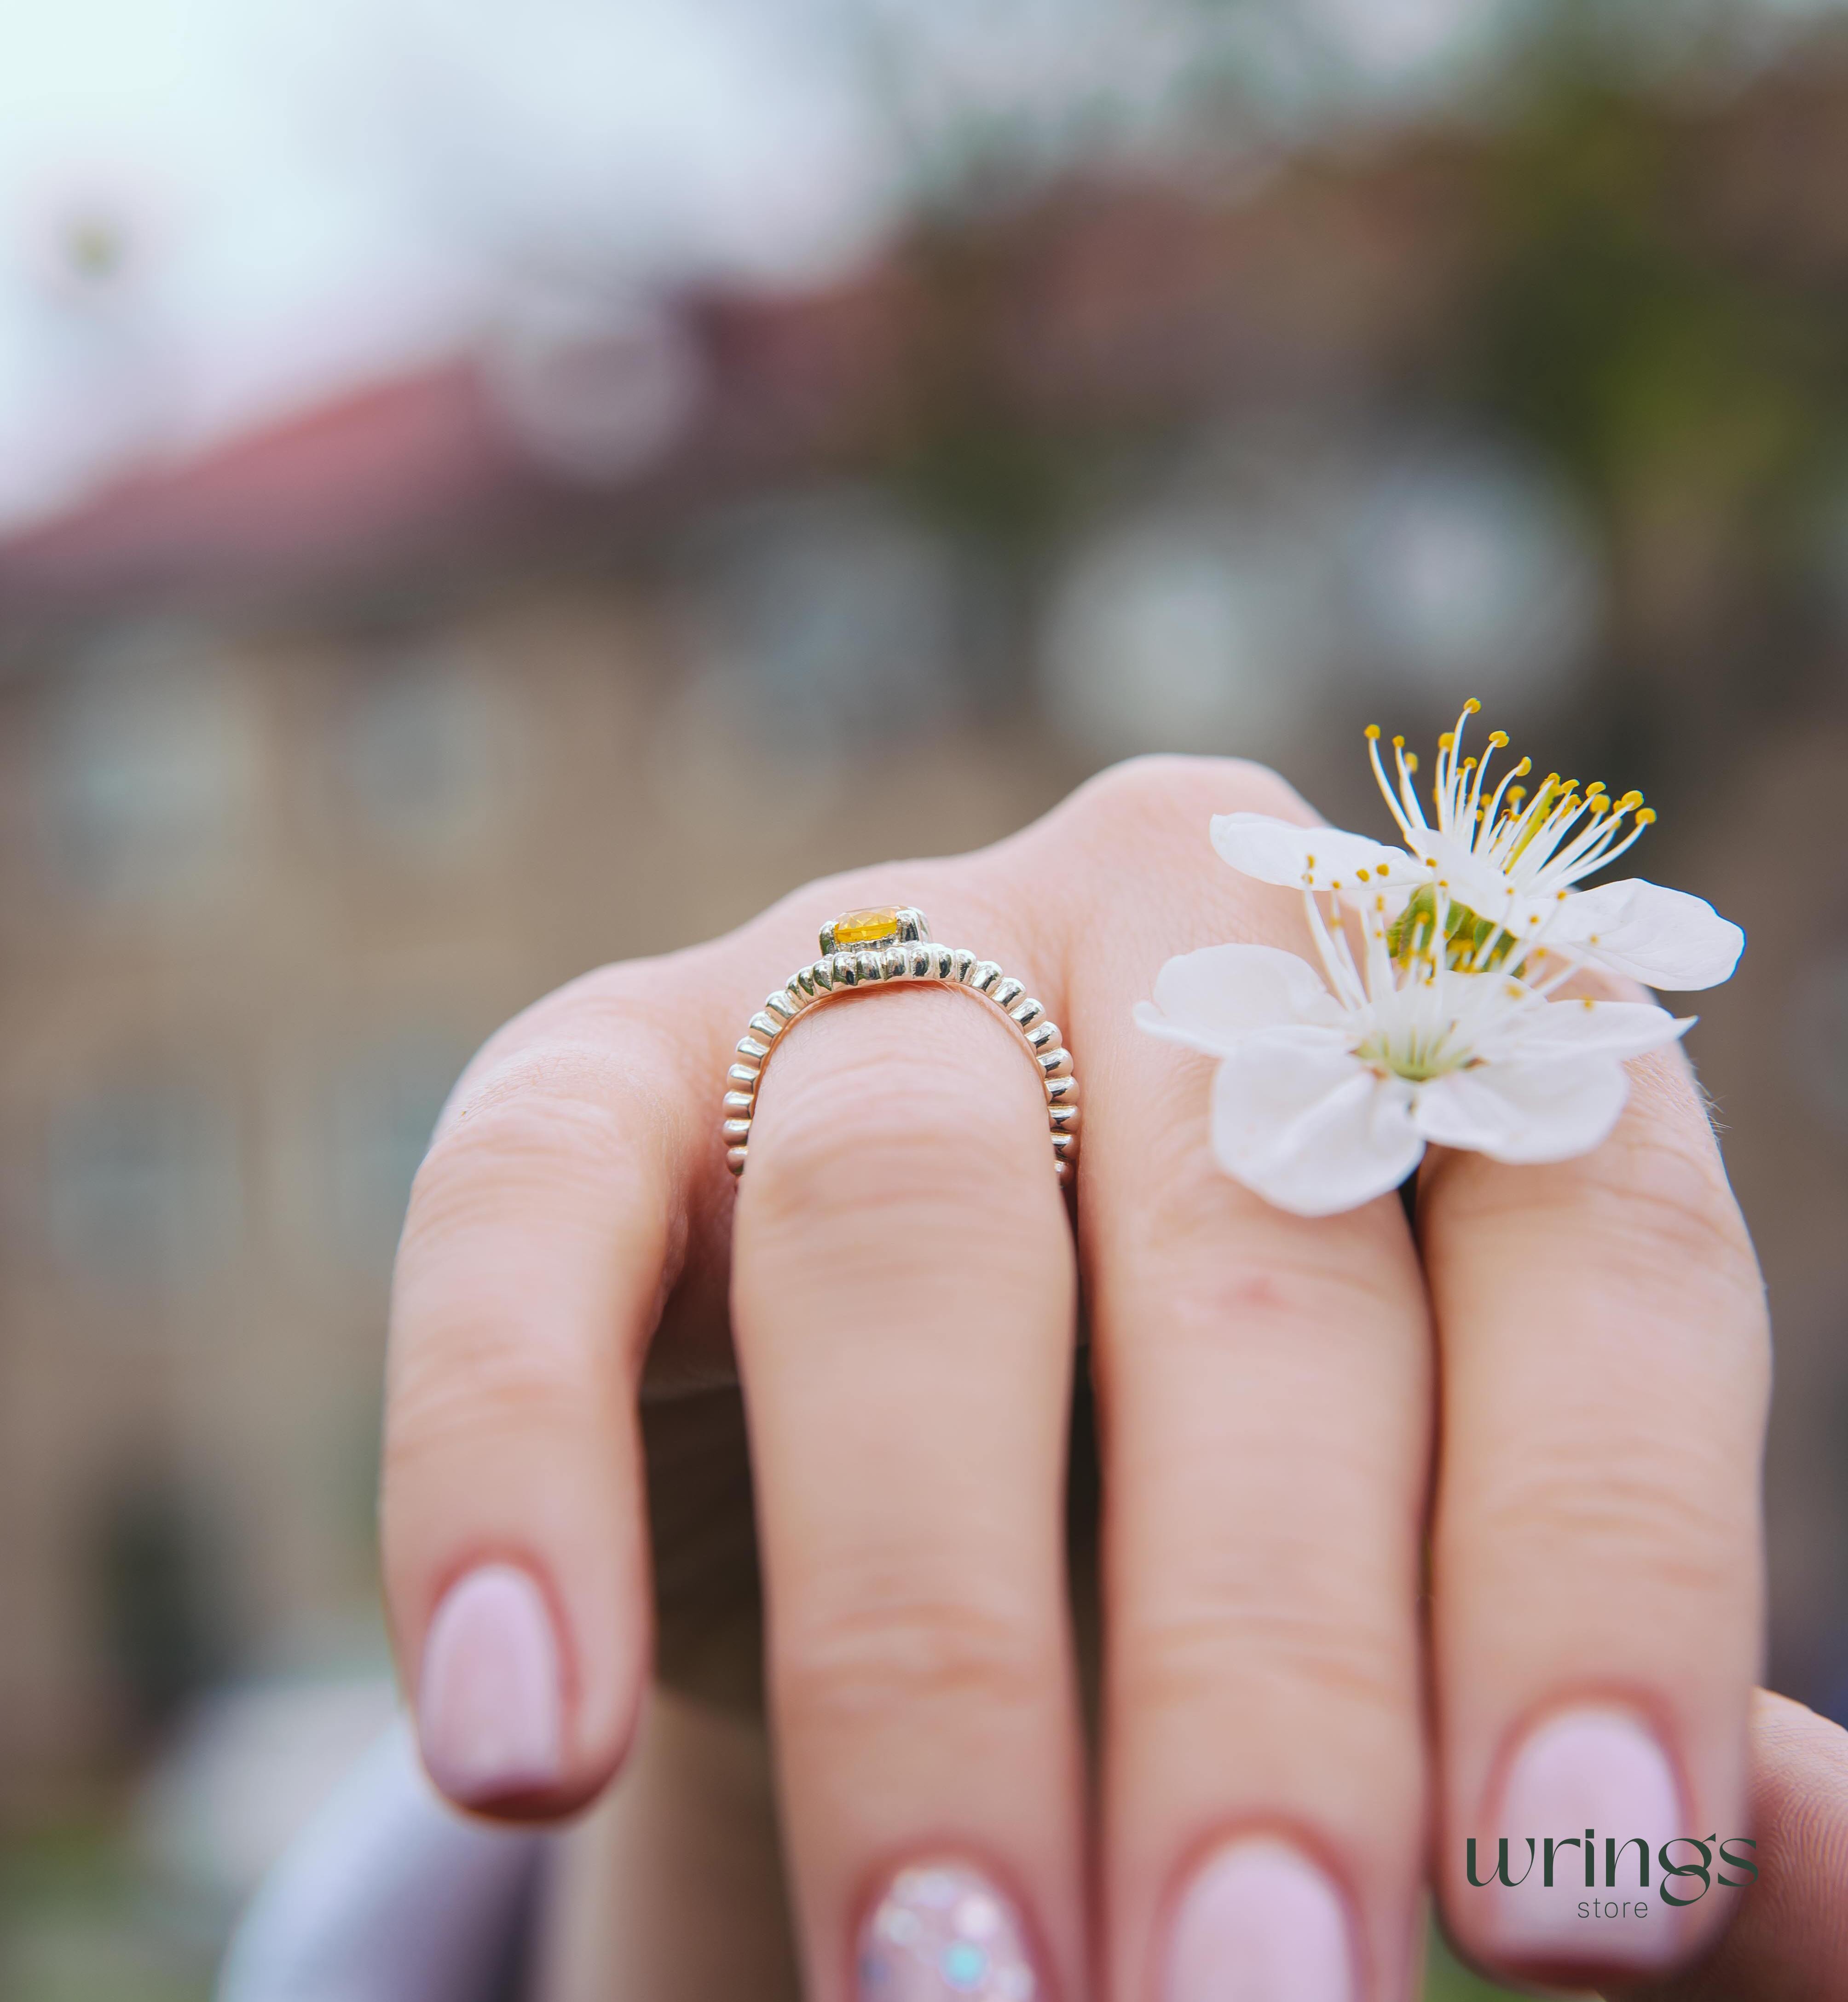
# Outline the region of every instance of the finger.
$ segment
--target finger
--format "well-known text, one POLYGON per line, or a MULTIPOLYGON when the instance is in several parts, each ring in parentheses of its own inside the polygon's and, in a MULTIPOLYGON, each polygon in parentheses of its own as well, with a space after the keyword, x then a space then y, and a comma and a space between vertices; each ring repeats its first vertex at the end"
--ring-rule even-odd
MULTIPOLYGON (((645 1356, 650 1383, 678 1390, 724 1384, 732 1368, 724 1296, 734 1194, 716 1118, 735 1038, 784 964, 789 942, 832 911, 864 902, 870 884, 846 877, 810 887, 738 933, 671 958, 605 969, 558 992, 493 1038, 459 1085, 416 1182, 395 1276, 382 1512, 385 1581, 395 1650, 417 1710, 423 1751, 438 1783, 463 1804, 518 1815, 563 1813, 594 1794, 620 1760, 639 1700, 653 1626, 635 1403, 645 1356)), ((693 1641, 698 1685, 722 1697, 752 1683, 724 1661, 734 1632, 707 1617, 693 1641)), ((655 1443, 699 1452, 711 1429, 685 1402, 655 1414, 655 1443)), ((709 1565, 670 1569, 669 1596, 700 1597, 709 1565)), ((947 865, 926 864, 915 875, 928 888, 947 865)))
POLYGON ((1729 1845, 1737 1865, 1716 1857, 1713 1898, 1731 1926, 1716 1953, 1684 1977, 1625 1993, 1657 2002, 1809 2002, 1848 1992, 1848 1732, 1787 1698, 1760 1690, 1752 1701, 1750 1738, 1752 1843, 1729 1845))
POLYGON ((1421 1226, 1442 1350, 1445 1425, 1434 1541, 1434 1639, 1445 1807, 1438 1871, 1450 1929, 1466 1949, 1492 1967, 1587 1986, 1615 1971, 1664 1968, 1699 1950, 1719 1916, 1714 1903, 1679 1905, 1664 1843, 1743 1829, 1745 1707, 1759 1661, 1762 1613, 1758 1483, 1769 1365, 1762 1285, 1692 1077, 1678 1052, 1635 1063, 1630 1101, 1613 1136, 1590 1156, 1553 1167, 1514 1168, 1459 1154, 1435 1159, 1420 1184, 1421 1226), (1518 1890, 1495 1882, 1505 1836, 1518 1890), (1468 1878, 1469 1839, 1477 1843, 1480 1888, 1468 1878))
MULTIPOLYGON (((1063 1587, 1062 1483, 1075 1305, 1069 1233, 1052 1170, 1043 1082, 1017 1040, 968 994, 894 989, 835 1001, 801 1020, 764 1075, 736 1216, 732 1311, 750 1424, 765 1580, 769 1680, 807 1993, 820 1999, 1077 1997, 1083 1993, 1080 1760, 1063 1587)), ((971 914, 966 936, 1007 961, 993 917, 971 914)), ((940 937, 957 939, 956 912, 932 912, 940 937)))
POLYGON ((462 1804, 512 1813, 557 1812, 588 1798, 614 1770, 632 1727, 650 1650, 650 1607, 634 1392, 683 1223, 690 1107, 676 1097, 676 1068, 660 1040, 634 1022, 615 1040, 580 992, 514 1028, 471 1070, 417 1176, 396 1267, 389 1369, 382 1524, 387 1597, 427 1767, 439 1787, 462 1804))
POLYGON ((1108 848, 1135 841, 1139 867, 1093 928, 1110 945, 1074 966, 1072 1036, 1087 1058, 1086 1151, 1079 1188, 1104 1464, 1106 1652, 1105 1877, 1111 1994, 1126 2002, 1216 2002, 1227 1996, 1400 1997, 1414 1962, 1424 1818, 1417 1568, 1430 1434, 1430 1343, 1421 1282, 1400 1205, 1390 1197, 1337 1217, 1309 1220, 1272 1209, 1227 1178, 1212 1159, 1207 1121, 1211 1066, 1135 1031, 1131 1011, 1168 955, 1234 937, 1310 950, 1296 898, 1234 877, 1206 841, 1210 816, 1243 807, 1310 818, 1281 782, 1227 762, 1166 761, 1112 774, 1082 805, 1089 838, 1108 848))

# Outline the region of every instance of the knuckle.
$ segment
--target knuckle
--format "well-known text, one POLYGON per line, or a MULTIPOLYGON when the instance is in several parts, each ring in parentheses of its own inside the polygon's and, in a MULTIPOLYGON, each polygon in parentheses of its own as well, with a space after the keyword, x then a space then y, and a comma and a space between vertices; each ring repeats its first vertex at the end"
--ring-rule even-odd
POLYGON ((1315 818, 1297 791, 1281 776, 1263 764, 1239 758, 1149 754, 1121 762, 1093 777, 1072 794, 1062 811, 1110 840, 1169 842, 1178 825, 1197 837, 1205 814, 1245 810, 1299 820, 1315 818))
MULTIPOLYGON (((1451 1519, 1449 1543, 1461 1533, 1501 1570, 1511 1551, 1526 1549, 1550 1565, 1563 1558, 1650 1582, 1651 1589, 1710 1601, 1728 1599, 1754 1568, 1756 1512, 1742 1502, 1739 1479, 1691 1444, 1676 1452, 1632 1443, 1622 1456, 1595 1441, 1562 1440, 1505 1459, 1463 1516, 1451 1519)), ((1634 1619, 1634 1606, 1627 1599, 1624 1618, 1634 1619)))
POLYGON ((560 1436, 594 1424, 619 1390, 614 1379, 598 1386, 596 1358, 567 1355, 484 1317, 446 1331, 445 1341, 393 1355, 385 1439, 385 1467, 403 1470, 427 1459, 472 1451, 485 1442, 517 1436, 560 1436))
POLYGON ((481 1076, 465 1076, 445 1114, 413 1179, 400 1257, 434 1243, 444 1244, 507 1212, 528 1194, 542 1190, 555 1215, 581 1195, 594 1198, 615 1236, 661 1207, 647 1193, 662 1186, 666 1113, 634 1066, 599 1048, 548 1044, 527 1049, 481 1076))
POLYGON ((966 1595, 937 1597, 877 1592, 846 1595, 828 1608, 789 1622, 776 1637, 773 1676, 779 1705, 786 1724, 797 1729, 832 1730, 975 1705, 989 1711, 1030 1715, 1043 1710, 1048 1690, 1058 1686, 1064 1671, 1056 1653, 1019 1608, 984 1604, 966 1595))
POLYGON ((1168 1369, 1193 1363, 1204 1372, 1216 1369, 1230 1344, 1274 1386, 1288 1383, 1294 1394, 1309 1398, 1329 1393, 1357 1369, 1369 1383, 1380 1375, 1380 1355, 1389 1358, 1396 1382, 1421 1386, 1430 1375, 1428 1329, 1417 1298, 1409 1289, 1395 1296, 1386 1277, 1368 1271, 1359 1260, 1334 1260, 1322 1267, 1267 1250, 1262 1257, 1234 1264, 1194 1247, 1181 1253, 1139 1290, 1160 1300, 1159 1315, 1124 1313, 1097 1335, 1097 1365, 1111 1384, 1156 1353, 1168 1369))
POLYGON ((1281 1705, 1330 1718, 1339 1712, 1397 1732, 1417 1708, 1417 1687, 1410 1645, 1348 1609, 1286 1599, 1261 1591, 1225 1589, 1210 1606, 1142 1624, 1124 1638, 1115 1656, 1115 1702, 1138 1712, 1193 1714, 1223 1712, 1229 1704, 1270 1711, 1281 1705))
POLYGON ((1224 1209, 1212 1205, 1217 1190, 1193 1202, 1180 1190, 1173 1206, 1146 1227, 1142 1249, 1151 1275, 1159 1275, 1164 1320, 1179 1331, 1222 1338, 1225 1329, 1258 1321, 1301 1332, 1354 1326, 1373 1339, 1383 1320, 1406 1320, 1413 1304, 1410 1252, 1396 1260, 1383 1258, 1369 1235, 1321 1233, 1288 1226, 1242 1257, 1230 1256, 1225 1247, 1224 1209))
POLYGON ((1596 1206, 1616 1219, 1627 1242, 1634 1239, 1640 1254, 1670 1271, 1728 1266, 1750 1274, 1756 1290, 1757 1271, 1742 1219, 1715 1153, 1710 1146, 1691 1146, 1684 1135, 1634 1121, 1592 1170, 1595 1189, 1609 1198, 1596 1206))
POLYGON ((1696 1328, 1721 1331, 1742 1367, 1763 1373, 1769 1367, 1769 1334, 1763 1284, 1748 1232, 1715 1149, 1682 1123, 1627 1117, 1610 1141, 1582 1160, 1530 1174, 1504 1176, 1459 1155, 1439 1160, 1434 1178, 1433 1198, 1443 1211, 1445 1234, 1459 1236, 1481 1226, 1516 1243, 1568 1239, 1574 1245, 1574 1268, 1596 1278, 1603 1316, 1658 1324, 1668 1313, 1689 1313, 1696 1328))
POLYGON ((891 994, 880 1007, 842 1008, 840 1024, 817 1023, 811 1033, 837 1029, 829 1048, 782 1057, 769 1069, 751 1140, 754 1166, 771 1161, 774 1170, 748 1177, 741 1194, 772 1224, 814 1224, 900 1203, 933 1210, 946 1203, 965 1218, 991 1194, 1004 1198, 1045 1145, 1043 1106, 1031 1072, 995 1024, 982 1023, 965 1001, 950 996, 891 994), (928 1024, 922 1016, 954 1009, 964 1018, 928 1024))
POLYGON ((1188 1136, 1194 1107, 1180 1106, 1163 1129, 1173 1137, 1125 1194, 1118 1264, 1139 1298, 1161 1302, 1159 1317, 1128 1311, 1114 1317, 1110 1344, 1197 1338, 1222 1344, 1229 1330, 1264 1327, 1318 1345, 1344 1330, 1375 1343, 1390 1331, 1422 1343, 1428 1335, 1424 1292, 1412 1245, 1396 1215, 1363 1214, 1335 1221, 1300 1219, 1278 1210, 1267 1213, 1260 1235, 1239 1227, 1250 1198, 1220 1171, 1204 1136, 1188 1136))

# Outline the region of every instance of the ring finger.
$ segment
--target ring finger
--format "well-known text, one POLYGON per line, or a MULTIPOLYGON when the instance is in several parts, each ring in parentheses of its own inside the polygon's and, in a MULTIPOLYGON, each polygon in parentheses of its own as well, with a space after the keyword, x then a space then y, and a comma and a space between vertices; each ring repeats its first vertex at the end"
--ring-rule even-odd
POLYGON ((821 1007, 781 1043, 758 1090, 734 1236, 733 1325, 749 1417, 766 1595, 769 1684, 807 1993, 827 2002, 857 1994, 902 2002, 968 1994, 1010 2001, 1083 1993, 1081 1756, 1063 1583, 1062 1491, 1075 1298, 1070 1236, 1052 1168, 1042 1078, 1014 1035, 965 994, 903 987, 821 1007))

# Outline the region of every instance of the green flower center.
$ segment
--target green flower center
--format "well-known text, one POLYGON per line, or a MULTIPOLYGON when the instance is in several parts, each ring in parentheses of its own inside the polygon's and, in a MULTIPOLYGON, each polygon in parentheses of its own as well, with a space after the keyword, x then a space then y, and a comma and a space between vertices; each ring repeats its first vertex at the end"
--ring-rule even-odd
MULTIPOLYGON (((1515 937, 1462 904, 1452 902, 1447 904, 1444 923, 1443 964, 1449 969, 1478 972, 1494 970, 1503 966, 1516 950, 1515 937)), ((1416 889, 1406 908, 1387 931, 1388 948, 1396 962, 1407 967, 1417 959, 1436 957, 1437 898, 1435 889, 1428 884, 1416 889)))

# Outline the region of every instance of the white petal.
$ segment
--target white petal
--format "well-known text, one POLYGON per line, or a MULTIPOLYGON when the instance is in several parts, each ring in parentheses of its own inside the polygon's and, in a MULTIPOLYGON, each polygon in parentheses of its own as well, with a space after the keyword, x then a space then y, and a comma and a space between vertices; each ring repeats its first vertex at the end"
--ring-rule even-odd
POLYGON ((1153 1004, 1140 1004, 1135 1016, 1138 1025, 1155 1034, 1214 1054, 1225 1054, 1254 1032, 1301 1023, 1334 1028, 1344 1020, 1344 1012, 1313 968, 1299 956, 1273 947, 1233 943, 1170 957, 1156 979, 1153 1004))
POLYGON ((1278 1207, 1305 1216, 1325 1216, 1354 1208, 1396 1188, 1417 1165, 1424 1144, 1410 1122, 1409 1087, 1396 1079, 1383 1079, 1344 1048, 1293 1031, 1250 1038, 1218 1069, 1212 1099, 1212 1131, 1215 1156, 1229 1174, 1278 1207))
POLYGON ((1731 977, 1745 940, 1741 928, 1721 917, 1703 899, 1640 879, 1622 879, 1560 899, 1545 923, 1545 943, 1561 945, 1652 986, 1674 991, 1694 991, 1719 984, 1731 977))
POLYGON ((1402 850, 1380 844, 1369 838, 1326 827, 1306 828, 1268 816, 1243 812, 1214 817, 1211 829, 1213 844, 1222 859, 1240 872, 1265 882, 1288 888, 1309 887, 1321 891, 1363 888, 1359 872, 1365 870, 1369 881, 1384 873, 1389 886, 1415 874, 1410 858, 1402 850))
POLYGON ((1567 999, 1525 1010, 1513 1018, 1505 1031, 1488 1042, 1484 1053, 1504 1062, 1525 1064, 1593 1053, 1623 1059, 1637 1056, 1676 1040, 1693 1025, 1696 1017, 1676 1018, 1667 1010, 1650 1004, 1567 999))
POLYGON ((1432 1142, 1482 1153, 1502 1162, 1517 1163, 1557 1161, 1582 1154, 1599 1145, 1613 1128, 1628 1095, 1628 1076, 1619 1060, 1601 1054, 1537 1063, 1486 1064, 1431 1080, 1421 1086, 1410 1116, 1417 1130, 1432 1142))
POLYGON ((1424 879, 1442 883, 1453 902, 1464 905, 1480 916, 1505 922, 1515 902, 1515 887, 1504 872, 1477 858, 1468 842, 1431 829, 1428 834, 1420 860, 1424 879))

